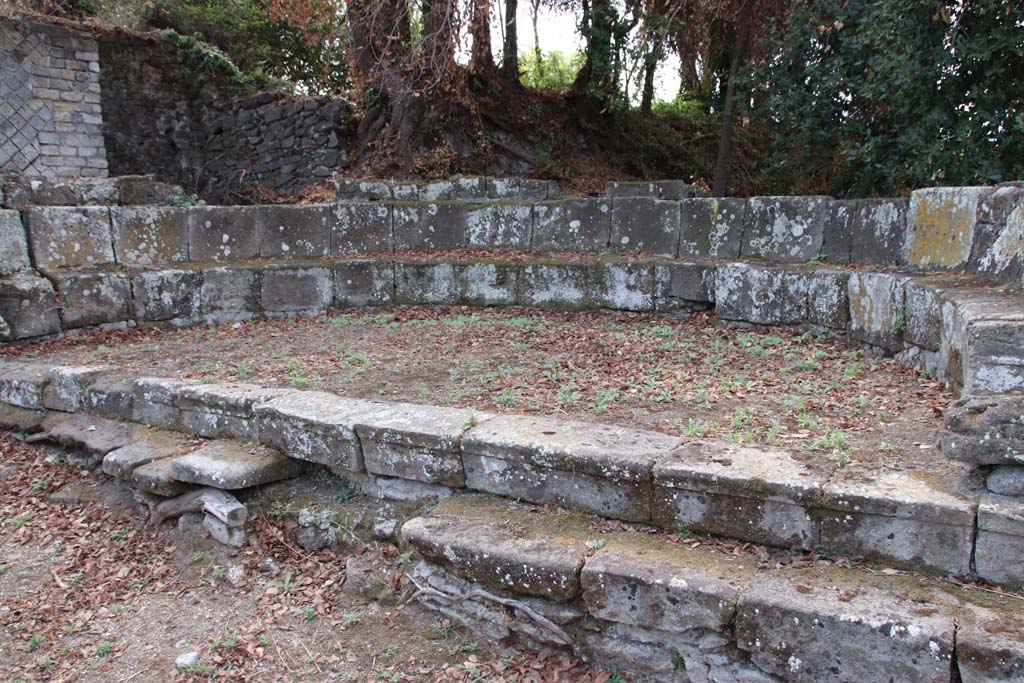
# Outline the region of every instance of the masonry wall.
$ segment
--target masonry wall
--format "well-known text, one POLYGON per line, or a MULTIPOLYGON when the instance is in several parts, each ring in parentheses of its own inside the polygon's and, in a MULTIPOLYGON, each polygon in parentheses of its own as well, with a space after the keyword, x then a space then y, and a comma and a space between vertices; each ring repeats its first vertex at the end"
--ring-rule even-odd
POLYGON ((0 173, 14 173, 50 178, 107 176, 108 164, 102 129, 103 124, 100 88, 100 60, 96 41, 87 34, 58 25, 0 17, 0 173))

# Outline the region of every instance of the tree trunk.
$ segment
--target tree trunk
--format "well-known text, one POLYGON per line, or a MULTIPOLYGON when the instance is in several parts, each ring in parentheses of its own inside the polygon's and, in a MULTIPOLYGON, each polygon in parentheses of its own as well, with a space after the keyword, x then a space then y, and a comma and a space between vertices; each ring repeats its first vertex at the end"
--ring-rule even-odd
POLYGON ((517 20, 518 0, 507 0, 505 16, 505 26, 503 50, 502 72, 506 80, 516 85, 520 85, 517 20))
POLYGON ((712 194, 717 197, 725 196, 727 188, 729 160, 730 161, 736 106, 736 78, 746 50, 747 28, 744 24, 734 38, 735 42, 732 49, 729 62, 728 79, 726 84, 719 147, 713 177, 712 194))
POLYGON ((491 46, 490 19, 490 0, 472 0, 472 13, 470 31, 472 39, 472 45, 470 63, 470 72, 474 74, 493 72, 495 68, 491 46))
POLYGON ((660 37, 655 37, 645 59, 644 70, 644 80, 641 104, 640 108, 642 113, 649 113, 652 111, 654 92, 654 79, 658 63, 661 58, 661 41, 660 37))
POLYGON ((538 21, 540 5, 540 0, 531 0, 532 10, 531 14, 534 40, 534 54, 537 80, 542 80, 544 70, 543 61, 543 56, 539 41, 538 21))

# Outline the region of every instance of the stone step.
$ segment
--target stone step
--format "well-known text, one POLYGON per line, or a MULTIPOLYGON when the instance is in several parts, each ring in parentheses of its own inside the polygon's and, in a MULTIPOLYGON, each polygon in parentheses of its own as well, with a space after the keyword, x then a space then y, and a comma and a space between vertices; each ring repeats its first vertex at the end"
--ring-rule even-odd
POLYGON ((102 469, 108 475, 129 481, 135 469, 161 459, 184 454, 195 447, 193 443, 178 434, 148 429, 146 434, 139 440, 107 453, 103 460, 102 469))
POLYGON ((137 441, 145 435, 147 430, 139 425, 82 414, 51 413, 42 423, 42 427, 49 439, 66 447, 82 449, 87 453, 101 458, 114 451, 137 441))
POLYGON ((170 463, 170 475, 176 481, 227 490, 237 490, 299 476, 306 468, 305 462, 287 457, 279 452, 253 443, 227 440, 211 441, 184 455, 172 459, 170 463))
POLYGON ((789 568, 748 553, 733 553, 637 529, 604 534, 594 518, 529 508, 488 496, 462 495, 443 500, 433 512, 405 523, 401 536, 423 559, 412 574, 422 604, 462 624, 478 635, 499 639, 517 636, 531 644, 566 645, 581 656, 643 681, 727 681, 843 683, 853 681, 898 681, 904 683, 1024 681, 1024 613, 1019 599, 909 575, 844 568, 827 564, 789 568))

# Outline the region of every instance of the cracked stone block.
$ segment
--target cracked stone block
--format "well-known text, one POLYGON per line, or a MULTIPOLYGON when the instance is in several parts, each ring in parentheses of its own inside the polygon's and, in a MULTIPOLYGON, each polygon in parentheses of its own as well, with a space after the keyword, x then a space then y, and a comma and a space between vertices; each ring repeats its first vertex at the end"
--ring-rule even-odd
POLYGON ((402 403, 384 405, 376 414, 364 416, 356 425, 356 432, 361 442, 366 469, 370 474, 393 477, 453 487, 462 487, 465 483, 460 444, 462 433, 480 419, 472 410, 402 403))
POLYGON ((750 588, 740 597, 736 620, 736 637, 739 647, 749 652, 752 660, 760 669, 788 681, 813 681, 817 683, 845 683, 851 681, 899 681, 907 683, 929 683, 948 680, 953 651, 955 608, 908 577, 872 584, 863 581, 853 570, 830 569, 764 573, 755 577, 750 588), (921 604, 928 604, 930 608, 922 611, 921 604))
POLYGON ((975 235, 979 202, 988 189, 984 187, 940 187, 917 190, 911 193, 907 219, 907 227, 903 249, 903 261, 908 265, 923 268, 957 270, 964 268, 970 257, 975 235))
POLYGON ((131 319, 131 284, 127 275, 112 271, 76 271, 56 271, 51 278, 55 281, 60 300, 61 316, 64 328, 69 329, 106 324, 124 322, 131 319))
POLYGON ((543 504, 560 505, 622 520, 643 522, 650 520, 651 492, 650 485, 651 469, 657 458, 667 455, 680 441, 667 435, 612 426, 523 416, 499 416, 469 430, 463 439, 463 457, 468 488, 543 504))
POLYGON ((463 202, 440 202, 434 203, 393 204, 393 217, 394 247, 396 251, 432 251, 462 249, 466 247, 467 233, 467 205, 463 202))
POLYGON ((583 198, 543 202, 534 204, 534 224, 531 248, 533 252, 585 252, 589 253, 602 252, 608 249, 611 237, 611 203, 608 199, 592 198, 583 198))
POLYGON ((686 444, 654 466, 653 520, 655 525, 668 529, 675 529, 681 526, 700 532, 717 534, 761 544, 803 549, 813 548, 818 539, 817 528, 811 512, 828 478, 829 471, 802 463, 784 451, 740 446, 717 442, 686 444))
POLYGON ((7 339, 23 339, 58 333, 61 329, 61 323, 56 300, 56 295, 52 285, 47 279, 26 274, 0 279, 0 317, 7 326, 7 339))
POLYGON ((49 367, 45 366, 20 363, 0 364, 0 401, 17 407, 33 410, 40 410, 44 408, 43 397, 45 388, 50 380, 49 367))
POLYGON ((110 213, 107 207, 74 208, 70 207, 29 208, 26 214, 29 241, 35 266, 41 270, 50 270, 55 268, 112 264, 115 260, 112 238, 110 213))
POLYGON ((258 266, 227 266, 202 270, 199 310, 203 320, 214 322, 249 320, 256 316, 261 310, 260 300, 261 270, 258 266))
POLYGON ((904 276, 875 272, 851 272, 849 276, 848 289, 850 312, 850 335, 851 339, 882 348, 894 352, 902 349, 902 339, 906 326, 904 292, 908 278, 904 276))
POLYGON ((676 312, 683 311, 689 312, 709 309, 715 300, 714 283, 716 266, 702 263, 668 262, 655 265, 655 279, 654 302, 655 310, 676 312))
POLYGON ((262 275, 260 300, 263 308, 268 314, 303 312, 319 312, 327 310, 331 306, 334 295, 334 285, 331 271, 328 267, 312 264, 298 264, 294 265, 276 265, 265 268, 262 275))
POLYGON ((975 550, 975 568, 978 576, 995 583, 1016 587, 1024 587, 1024 503, 1021 499, 995 495, 982 496, 978 510, 978 532, 975 550))
POLYGON ((740 257, 747 200, 737 198, 694 198, 682 200, 680 206, 680 239, 678 252, 679 258, 692 258, 735 259, 740 257))
POLYGON ((466 246, 471 249, 528 251, 531 243, 533 222, 533 212, 532 205, 507 202, 484 204, 466 207, 466 246))
POLYGON ((181 427, 181 416, 176 400, 177 392, 184 387, 195 384, 196 380, 184 380, 167 378, 141 377, 133 381, 132 421, 163 429, 176 430, 181 427))
POLYGON ((201 436, 211 438, 232 438, 253 440, 258 438, 257 425, 255 418, 255 407, 275 398, 293 393, 292 389, 265 388, 248 384, 228 383, 224 384, 203 384, 183 386, 176 391, 176 403, 180 412, 181 424, 186 431, 201 436))
POLYGON ((28 270, 31 268, 28 251, 28 245, 25 231, 18 211, 8 210, 0 210, 0 277, 28 270))
POLYGON ((1019 645, 1024 634, 1024 618, 1021 614, 1019 601, 1010 597, 978 592, 964 592, 962 605, 959 613, 956 640, 957 665, 962 683, 999 683, 1024 679, 1024 649, 1019 645))
POLYGON ((140 207, 112 207, 111 211, 113 240, 117 263, 129 265, 155 265, 187 262, 189 258, 189 208, 144 206, 140 207))
POLYGON ((744 258, 756 257, 778 262, 806 262, 818 256, 822 248, 824 228, 829 216, 831 197, 752 197, 747 201, 743 224, 743 242, 741 253, 744 258))
POLYGON ((212 262, 255 259, 260 257, 260 242, 256 220, 259 207, 223 206, 200 206, 188 208, 188 252, 190 262, 212 262))
POLYGON ((1004 282, 1021 282, 1021 277, 1024 272, 1024 187, 1011 185, 991 189, 979 199, 976 230, 968 270, 1004 282))
POLYGON ((517 299, 518 270, 514 264, 492 263, 446 263, 397 261, 395 265, 395 302, 404 305, 466 305, 489 306, 514 304, 517 299))
POLYGON ((379 202, 354 202, 334 205, 333 210, 331 253, 335 255, 344 254, 391 252, 394 248, 392 226, 391 205, 379 202))
POLYGON ((528 264, 521 267, 519 273, 519 301, 520 305, 569 310, 584 310, 595 307, 599 294, 597 276, 593 263, 570 263, 528 264))
POLYGON ((819 523, 821 546, 833 552, 848 555, 858 555, 887 564, 916 568, 924 567, 957 575, 968 575, 973 544, 974 502, 920 476, 901 472, 884 472, 867 478, 852 472, 842 471, 825 486, 820 506, 816 513, 819 523))
POLYGON ((112 370, 111 366, 79 367, 69 367, 59 366, 49 369, 50 382, 46 386, 43 393, 43 404, 46 409, 68 412, 76 412, 84 408, 86 391, 98 377, 112 370))
POLYGON ((256 210, 256 220, 260 243, 260 258, 319 258, 329 256, 331 252, 332 214, 332 205, 263 205, 256 210))
POLYGON ((198 318, 200 310, 200 298, 202 275, 200 271, 176 269, 137 272, 133 277, 132 284, 135 319, 141 321, 157 321, 190 322, 198 318))
POLYGON ((649 254, 672 257, 677 254, 680 230, 680 202, 641 197, 629 198, 615 198, 612 207, 610 248, 619 252, 638 250, 649 254))
POLYGON ((347 260, 335 262, 333 266, 334 295, 333 306, 339 308, 361 308, 369 306, 386 306, 395 303, 395 265, 392 261, 372 260, 347 260))
POLYGON ((170 474, 174 480, 225 490, 236 490, 291 478, 299 475, 305 470, 307 463, 287 457, 276 451, 257 444, 226 440, 218 440, 205 443, 195 450, 174 459, 170 465, 170 474))

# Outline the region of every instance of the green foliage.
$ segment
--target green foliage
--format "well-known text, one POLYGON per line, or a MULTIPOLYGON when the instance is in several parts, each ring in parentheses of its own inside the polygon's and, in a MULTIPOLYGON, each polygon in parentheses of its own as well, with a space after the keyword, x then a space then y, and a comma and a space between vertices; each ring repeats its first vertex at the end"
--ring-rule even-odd
POLYGON ((753 73, 755 118, 775 125, 773 167, 794 180, 812 173, 820 178, 821 189, 840 195, 890 194, 921 186, 941 184, 965 185, 991 183, 1019 177, 1024 171, 1024 10, 1024 3, 1001 0, 865 0, 860 2, 815 0, 794 3, 791 19, 770 37, 765 58, 753 73))
POLYGON ((585 62, 585 55, 581 52, 574 52, 570 54, 557 50, 542 53, 539 65, 537 55, 532 51, 520 53, 521 80, 524 85, 535 88, 559 90, 568 90, 572 85, 577 74, 585 62))

